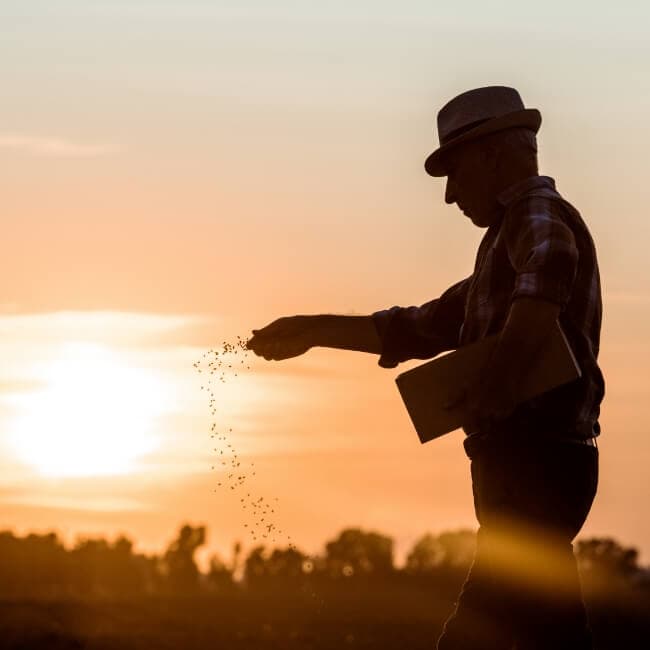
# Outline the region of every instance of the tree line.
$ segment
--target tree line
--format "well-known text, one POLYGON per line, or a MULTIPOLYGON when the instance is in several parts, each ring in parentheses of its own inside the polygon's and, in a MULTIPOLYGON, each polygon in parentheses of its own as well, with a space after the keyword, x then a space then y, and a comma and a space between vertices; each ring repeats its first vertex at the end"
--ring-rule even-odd
MULTIPOLYGON (((196 562, 196 551, 206 543, 206 527, 183 524, 175 538, 162 553, 149 555, 135 552, 133 542, 123 535, 112 541, 101 538, 81 538, 68 549, 55 533, 18 535, 10 531, 0 531, 0 598, 105 596, 109 597, 255 594, 260 592, 293 593, 346 590, 355 585, 376 588, 383 582, 452 592, 458 588, 471 564, 475 542, 475 531, 463 530, 424 535, 413 544, 402 567, 394 565, 394 539, 381 533, 348 527, 324 544, 322 553, 309 555, 292 546, 272 548, 262 545, 254 546, 245 556, 240 542, 233 543, 231 557, 226 560, 215 554, 210 558, 207 570, 201 571, 196 562)), ((586 592, 594 595, 619 593, 650 596, 650 571, 639 564, 638 550, 622 545, 612 538, 591 538, 578 541, 575 548, 586 592)))

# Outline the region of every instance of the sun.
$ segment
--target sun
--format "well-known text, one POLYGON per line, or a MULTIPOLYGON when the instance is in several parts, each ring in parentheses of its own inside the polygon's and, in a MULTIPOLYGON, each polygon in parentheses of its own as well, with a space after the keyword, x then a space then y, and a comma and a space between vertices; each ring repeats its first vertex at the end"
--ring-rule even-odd
POLYGON ((121 474, 131 472, 140 458, 158 447, 152 427, 156 417, 161 414, 166 392, 162 381, 151 372, 141 368, 130 367, 124 357, 107 347, 93 344, 71 343, 63 346, 58 357, 47 363, 40 374, 44 388, 23 395, 11 432, 11 440, 18 457, 44 476, 59 477, 121 474))

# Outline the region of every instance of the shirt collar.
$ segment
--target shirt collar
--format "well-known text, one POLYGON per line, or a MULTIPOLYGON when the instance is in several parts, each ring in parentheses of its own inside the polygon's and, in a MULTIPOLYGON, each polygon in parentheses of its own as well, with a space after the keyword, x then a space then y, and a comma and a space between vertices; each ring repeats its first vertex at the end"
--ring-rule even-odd
POLYGON ((503 207, 507 207, 512 202, 534 189, 545 187, 555 190, 555 182, 553 178, 546 176, 534 175, 513 184, 497 195, 497 200, 503 207))

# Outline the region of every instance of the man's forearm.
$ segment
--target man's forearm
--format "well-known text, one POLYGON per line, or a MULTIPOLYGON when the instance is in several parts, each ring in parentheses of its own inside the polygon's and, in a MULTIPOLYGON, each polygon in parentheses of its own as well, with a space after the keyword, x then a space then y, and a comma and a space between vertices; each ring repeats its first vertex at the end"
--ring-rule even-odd
POLYGON ((320 315, 311 317, 314 319, 311 337, 314 346, 326 347, 381 354, 381 341, 371 316, 320 315))
POLYGON ((547 301, 528 298, 520 298, 512 303, 506 323, 499 338, 492 361, 495 369, 504 370, 504 379, 518 382, 526 375, 532 362, 540 352, 552 330, 553 325, 558 317, 560 309, 558 305, 547 301))
POLYGON ((527 298, 518 298, 511 305, 506 323, 502 330, 491 358, 478 375, 470 381, 469 387, 462 390, 460 395, 449 400, 448 408, 461 405, 464 410, 464 427, 479 431, 485 425, 493 421, 498 421, 510 415, 520 400, 521 386, 532 367, 537 356, 541 353, 560 311, 560 307, 553 303, 539 299, 527 298))

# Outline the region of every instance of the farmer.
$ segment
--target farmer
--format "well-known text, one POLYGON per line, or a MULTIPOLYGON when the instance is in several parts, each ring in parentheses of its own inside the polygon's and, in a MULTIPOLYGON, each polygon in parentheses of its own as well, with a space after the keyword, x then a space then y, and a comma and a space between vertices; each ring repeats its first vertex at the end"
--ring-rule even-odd
POLYGON ((430 176, 447 177, 445 201, 458 207, 478 227, 487 229, 480 244, 472 274, 422 306, 393 307, 364 316, 304 315, 281 318, 254 332, 248 346, 269 361, 298 356, 315 345, 380 354, 379 365, 389 369, 408 359, 425 359, 499 332, 495 352, 478 377, 468 377, 466 385, 448 404, 465 409, 465 450, 470 460, 475 509, 479 525, 476 555, 456 606, 438 641, 438 650, 465 649, 563 649, 580 650, 593 647, 572 545, 590 510, 597 489, 599 414, 605 384, 597 362, 602 312, 599 272, 593 240, 578 211, 559 194, 551 177, 538 175, 536 135, 542 121, 538 110, 525 108, 516 89, 496 86, 466 91, 448 102, 437 114, 440 147, 427 158, 425 168, 430 176), (519 404, 515 394, 558 318, 582 372, 580 378, 519 404))

